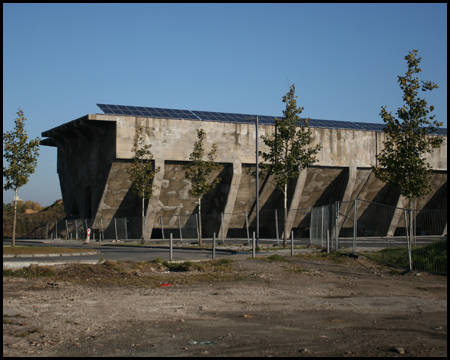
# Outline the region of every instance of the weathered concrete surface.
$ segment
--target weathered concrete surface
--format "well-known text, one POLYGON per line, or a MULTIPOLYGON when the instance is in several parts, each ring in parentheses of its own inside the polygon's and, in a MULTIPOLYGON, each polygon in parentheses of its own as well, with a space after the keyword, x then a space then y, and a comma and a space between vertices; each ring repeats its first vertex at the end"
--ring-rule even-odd
MULTIPOLYGON (((217 233, 244 227, 247 213, 249 222, 254 222, 255 212, 255 180, 247 172, 255 164, 255 125, 185 120, 143 118, 107 115, 88 115, 42 133, 43 145, 58 146, 58 170, 66 213, 81 218, 141 217, 141 202, 130 190, 131 184, 125 169, 133 156, 132 147, 137 128, 144 125, 147 143, 151 145, 156 167, 161 168, 154 181, 157 188, 152 199, 146 202, 148 231, 161 227, 161 216, 166 227, 169 223, 178 228, 176 215, 185 215, 184 222, 193 214, 197 206, 197 200, 189 196, 190 182, 184 178, 183 164, 188 161, 197 137, 196 130, 201 128, 206 131, 207 152, 212 143, 218 143, 217 161, 224 165, 211 176, 221 178, 219 185, 204 197, 202 208, 204 214, 242 213, 238 216, 224 215, 224 229, 216 228, 217 233)), ((290 184, 288 228, 300 230, 306 227, 305 211, 293 211, 340 201, 349 202, 357 198, 399 207, 400 196, 398 192, 376 179, 370 169, 383 145, 384 134, 372 131, 313 128, 314 143, 321 143, 322 148, 317 157, 318 161, 290 184)), ((427 158, 434 170, 432 184, 434 191, 418 203, 419 208, 446 208, 446 195, 444 201, 441 195, 447 192, 447 138, 445 135, 443 146, 427 158)), ((260 183, 260 211, 276 209, 282 214, 283 202, 282 193, 273 186, 272 178, 260 183)), ((276 129, 272 126, 259 126, 259 135, 272 135, 276 129)), ((273 236, 275 228, 263 219, 261 226, 265 232, 273 236)), ((344 215, 350 208, 345 202, 341 210, 344 215)), ((264 151, 264 144, 260 141, 260 150, 264 151)))

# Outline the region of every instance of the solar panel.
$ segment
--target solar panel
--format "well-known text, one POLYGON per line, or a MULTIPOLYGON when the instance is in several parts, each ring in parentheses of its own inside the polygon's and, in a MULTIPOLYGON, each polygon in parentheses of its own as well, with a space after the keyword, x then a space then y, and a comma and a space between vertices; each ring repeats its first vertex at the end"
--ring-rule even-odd
MULTIPOLYGON (((230 113, 217 112, 193 110, 186 110, 157 108, 137 106, 132 106, 105 104, 97 104, 98 107, 106 114, 145 117, 179 119, 187 119, 205 121, 232 123, 249 123, 246 118, 258 116, 258 122, 262 125, 269 125, 273 126, 275 123, 275 117, 271 116, 230 113)), ((309 119, 309 126, 312 128, 324 128, 373 131, 382 132, 386 124, 374 123, 352 122, 345 121, 314 119, 309 119)), ((438 128, 437 135, 447 136, 447 128, 438 128)))
POLYGON ((353 123, 361 127, 362 130, 371 131, 376 131, 383 132, 383 130, 385 126, 385 124, 375 123, 368 123, 357 122, 353 123))
POLYGON ((187 110, 166 109, 162 108, 157 108, 137 106, 111 105, 107 104, 96 104, 105 114, 122 115, 144 117, 170 118, 177 119, 190 119, 199 120, 191 111, 187 110))

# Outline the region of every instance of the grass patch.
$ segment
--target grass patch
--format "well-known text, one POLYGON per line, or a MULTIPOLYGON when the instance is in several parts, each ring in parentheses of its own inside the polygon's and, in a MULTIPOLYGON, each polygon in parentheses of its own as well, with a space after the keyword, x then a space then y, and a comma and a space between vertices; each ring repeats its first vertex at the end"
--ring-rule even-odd
POLYGON ((220 259, 211 261, 211 265, 215 267, 219 267, 224 265, 227 264, 232 264, 234 260, 223 258, 220 259))
POLYGON ((10 255, 33 254, 41 254, 68 253, 87 252, 91 252, 94 250, 90 249, 69 248, 57 247, 50 247, 44 246, 46 247, 28 246, 3 246, 3 255, 10 255))
POLYGON ((33 278, 37 278, 54 276, 56 273, 54 268, 49 266, 41 266, 33 264, 28 267, 17 269, 3 269, 3 276, 18 277, 33 278))
POLYGON ((274 254, 265 258, 264 259, 265 261, 274 262, 287 262, 287 261, 283 256, 276 254, 274 254))
POLYGON ((347 257, 346 253, 340 251, 336 251, 328 253, 326 251, 324 252, 312 253, 308 253, 295 255, 296 258, 300 258, 314 260, 321 260, 330 261, 336 263, 344 263, 343 256, 347 257))
POLYGON ((285 271, 290 273, 297 274, 309 273, 309 271, 299 266, 295 266, 293 267, 285 267, 284 269, 285 271))
MULTIPOLYGON (((411 252, 411 257, 414 270, 418 270, 430 272, 447 273, 447 238, 424 246, 414 246, 411 252)), ((377 252, 368 253, 367 256, 375 260, 379 260, 397 267, 405 268, 409 269, 408 247, 399 247, 397 248, 387 248, 377 252)))
POLYGON ((37 328, 27 331, 25 331, 21 332, 14 336, 19 337, 26 337, 30 335, 31 334, 37 333, 41 333, 41 330, 37 328))

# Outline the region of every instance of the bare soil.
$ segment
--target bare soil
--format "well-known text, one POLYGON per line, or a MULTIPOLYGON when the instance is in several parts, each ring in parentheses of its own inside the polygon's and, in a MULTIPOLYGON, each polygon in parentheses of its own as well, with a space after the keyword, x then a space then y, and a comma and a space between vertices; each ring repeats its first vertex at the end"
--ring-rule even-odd
POLYGON ((272 261, 236 256, 231 264, 208 265, 200 269, 191 266, 171 273, 162 265, 123 262, 92 265, 68 265, 56 267, 45 276, 29 278, 3 277, 3 356, 266 356, 403 356, 447 357, 447 278, 423 273, 402 275, 363 259, 343 258, 341 263, 313 256, 284 257, 287 261, 272 261))

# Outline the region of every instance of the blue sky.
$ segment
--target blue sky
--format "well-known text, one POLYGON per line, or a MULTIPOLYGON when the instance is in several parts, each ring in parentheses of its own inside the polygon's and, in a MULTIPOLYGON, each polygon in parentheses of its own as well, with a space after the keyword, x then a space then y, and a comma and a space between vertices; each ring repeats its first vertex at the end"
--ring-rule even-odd
MULTIPOLYGON (((26 128, 30 138, 41 137, 42 132, 90 113, 101 113, 96 103, 270 115, 281 115, 283 108, 282 97, 289 89, 289 84, 295 84, 298 105, 305 108, 302 116, 321 119, 382 123, 379 109, 385 105, 394 113, 402 104, 402 94, 396 79, 407 71, 405 57, 411 49, 417 49, 422 58, 420 79, 434 81, 440 88, 430 93, 423 93, 428 103, 435 106, 434 115, 447 126, 447 4, 3 4, 3 132, 12 130, 18 107, 22 108, 27 118, 26 128)), ((45 206, 62 197, 56 167, 56 148, 41 146, 38 167, 25 186, 19 189, 20 199, 36 201, 45 206)), ((13 191, 3 191, 3 202, 13 200, 13 191)))

